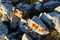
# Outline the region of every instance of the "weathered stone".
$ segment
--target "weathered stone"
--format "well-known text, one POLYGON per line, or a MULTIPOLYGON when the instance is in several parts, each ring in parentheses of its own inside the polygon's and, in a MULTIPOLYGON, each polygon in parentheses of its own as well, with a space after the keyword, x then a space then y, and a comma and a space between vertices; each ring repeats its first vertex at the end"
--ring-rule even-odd
POLYGON ((28 20, 28 25, 32 30, 33 31, 41 35, 44 35, 49 33, 49 31, 45 24, 41 21, 39 17, 35 16, 33 18, 28 20))
POLYGON ((25 33, 22 37, 22 40, 33 40, 26 34, 25 33))
POLYGON ((2 34, 4 35, 0 35, 0 40, 9 40, 6 35, 2 34))
POLYGON ((47 13, 43 13, 45 14, 40 17, 40 18, 47 23, 52 27, 54 27, 60 34, 60 26, 59 28, 60 24, 60 14, 57 12, 53 12, 48 14, 47 13), (45 18, 47 19, 42 19, 45 18), (50 22, 50 20, 51 20, 51 21, 50 22), (53 26, 53 24, 54 24, 54 25, 53 26))
POLYGON ((21 9, 19 8, 23 8, 21 7, 25 4, 24 3, 20 3, 18 4, 17 4, 16 8, 21 9))
POLYGON ((7 26, 0 22, 0 35, 4 34, 8 34, 8 30, 7 26))
POLYGON ((49 8, 51 12, 54 8, 55 8, 60 5, 60 2, 58 1, 51 1, 44 3, 44 8, 49 8))
POLYGON ((60 12, 60 6, 59 6, 54 9, 54 10, 58 12, 60 12))
POLYGON ((40 12, 42 8, 42 4, 40 2, 36 2, 35 5, 35 7, 34 7, 36 11, 40 12))
POLYGON ((28 28, 26 24, 27 23, 26 20, 22 19, 18 24, 19 25, 19 29, 23 32, 28 33, 29 32, 28 28))

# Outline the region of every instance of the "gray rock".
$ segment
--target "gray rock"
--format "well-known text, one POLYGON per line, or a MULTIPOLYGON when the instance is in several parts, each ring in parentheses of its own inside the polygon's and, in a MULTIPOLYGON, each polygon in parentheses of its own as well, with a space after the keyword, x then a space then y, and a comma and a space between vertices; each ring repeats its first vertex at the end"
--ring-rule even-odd
POLYGON ((8 30, 7 26, 0 22, 0 35, 4 34, 8 34, 8 30))
POLYGON ((36 2, 35 5, 35 7, 34 7, 36 11, 40 12, 42 8, 42 4, 40 2, 36 2))
POLYGON ((0 35, 0 40, 9 40, 6 35, 2 34, 4 35, 0 35))
POLYGON ((58 12, 60 12, 60 6, 59 6, 54 9, 54 10, 58 12))
POLYGON ((29 32, 28 28, 26 24, 26 20, 23 20, 23 19, 17 24, 19 25, 19 29, 23 32, 28 33, 29 32))
POLYGON ((39 17, 35 16, 33 18, 28 20, 28 25, 32 30, 33 31, 41 35, 44 35, 49 33, 49 31, 45 24, 41 21, 39 17))
POLYGON ((19 20, 19 18, 17 16, 13 15, 12 15, 10 23, 11 27, 11 28, 16 29, 18 24, 17 24, 19 20))
POLYGON ((22 40, 33 40, 26 34, 25 33, 22 37, 22 40))
POLYGON ((54 27, 60 34, 60 14, 57 12, 53 12, 48 14, 46 13, 45 12, 43 17, 43 14, 40 18, 44 21, 50 25, 50 23, 52 27, 54 27), (46 17, 46 19, 42 19, 45 18, 46 17), (50 22, 50 20, 51 20, 51 21, 50 22), (53 24, 54 24, 54 25, 53 26, 53 24))
POLYGON ((24 6, 24 3, 20 3, 18 4, 17 4, 16 8, 20 8, 18 9, 22 8, 23 4, 24 6))
POLYGON ((60 2, 58 1, 50 1, 45 3, 44 4, 44 8, 49 8, 50 10, 50 11, 54 9, 55 8, 60 5, 60 2))

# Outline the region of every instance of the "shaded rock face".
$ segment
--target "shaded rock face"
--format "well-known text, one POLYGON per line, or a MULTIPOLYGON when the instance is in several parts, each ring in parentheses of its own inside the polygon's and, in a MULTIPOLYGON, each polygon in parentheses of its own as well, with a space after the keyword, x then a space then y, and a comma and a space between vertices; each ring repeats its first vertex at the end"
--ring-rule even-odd
POLYGON ((49 32, 48 28, 47 28, 43 22, 38 18, 40 17, 35 16, 31 19, 33 20, 28 20, 28 26, 33 29, 31 30, 41 35, 48 34, 49 32))
POLYGON ((59 26, 60 26, 60 23, 59 22, 60 22, 60 14, 57 13, 57 12, 52 12, 52 13, 46 14, 46 13, 42 14, 45 15, 40 17, 41 19, 47 23, 53 28, 54 27, 60 33, 59 28, 60 28, 59 26), (47 18, 43 20, 44 16, 47 18), (54 25, 52 25, 53 23, 54 25), (46 20, 46 21, 45 20, 46 20), (47 21, 48 20, 48 21, 47 21))
POLYGON ((54 10, 58 12, 60 12, 60 6, 59 6, 54 9, 54 10))
POLYGON ((8 34, 8 30, 7 26, 0 22, 0 35, 5 34, 5 35, 8 34))

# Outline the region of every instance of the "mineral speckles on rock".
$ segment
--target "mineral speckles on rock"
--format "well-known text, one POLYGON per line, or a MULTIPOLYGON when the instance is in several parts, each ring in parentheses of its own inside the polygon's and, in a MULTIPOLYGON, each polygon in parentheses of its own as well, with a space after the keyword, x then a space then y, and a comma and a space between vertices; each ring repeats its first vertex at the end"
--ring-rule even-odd
POLYGON ((28 26, 33 29, 31 30, 41 35, 44 35, 49 33, 49 31, 45 24, 38 18, 40 17, 34 16, 33 18, 28 20, 28 26))
MULTIPOLYGON (((52 27, 54 27, 60 33, 59 29, 60 30, 60 27, 59 26, 60 26, 60 23, 59 22, 60 22, 60 19, 59 19, 60 18, 60 14, 56 12, 52 12, 52 13, 47 14, 45 13, 45 16, 47 19, 45 19, 46 20, 45 22, 48 23, 49 25, 52 25, 52 27), (54 25, 50 24, 53 23, 54 25), (47 21, 48 19, 49 21, 47 21), (50 20, 51 20, 51 21, 50 20)), ((43 21, 45 21, 43 20, 44 17, 43 17, 43 15, 40 17, 43 21)))

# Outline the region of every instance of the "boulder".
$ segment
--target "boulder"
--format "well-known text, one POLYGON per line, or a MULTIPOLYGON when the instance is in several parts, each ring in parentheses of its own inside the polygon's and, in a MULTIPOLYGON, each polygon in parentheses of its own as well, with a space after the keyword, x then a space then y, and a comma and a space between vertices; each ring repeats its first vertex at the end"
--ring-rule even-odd
POLYGON ((23 34, 22 39, 23 40, 32 40, 27 34, 23 34))
POLYGON ((40 16, 41 20, 42 20, 47 23, 53 28, 55 28, 60 34, 60 14, 59 13, 54 11, 54 12, 48 14, 46 13, 42 14, 41 18, 40 16))
POLYGON ((60 6, 59 6, 54 9, 54 10, 58 12, 60 12, 60 6))
POLYGON ((4 25, 1 21, 0 24, 0 35, 5 34, 5 35, 8 34, 8 29, 6 25, 4 25))
POLYGON ((49 33, 49 31, 45 24, 41 21, 39 17, 35 16, 31 19, 28 19, 28 25, 32 30, 33 31, 41 35, 44 35, 49 33))
POLYGON ((34 9, 39 12, 40 12, 42 8, 42 4, 40 2, 36 2, 35 5, 34 9))
POLYGON ((21 31, 22 32, 28 33, 29 32, 26 22, 27 24, 26 20, 22 19, 21 20, 18 24, 19 26, 19 28, 21 31))
POLYGON ((45 3, 44 4, 44 8, 47 8, 51 11, 55 8, 60 5, 60 2, 58 1, 49 1, 45 3))

